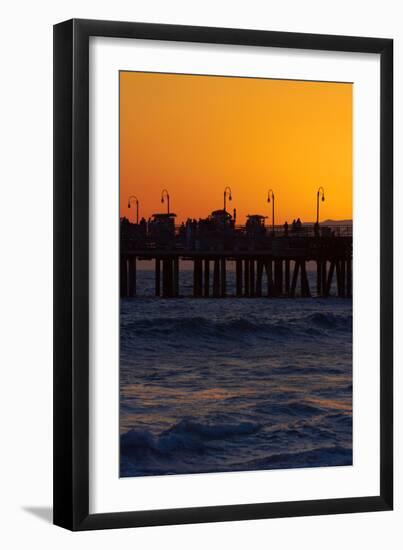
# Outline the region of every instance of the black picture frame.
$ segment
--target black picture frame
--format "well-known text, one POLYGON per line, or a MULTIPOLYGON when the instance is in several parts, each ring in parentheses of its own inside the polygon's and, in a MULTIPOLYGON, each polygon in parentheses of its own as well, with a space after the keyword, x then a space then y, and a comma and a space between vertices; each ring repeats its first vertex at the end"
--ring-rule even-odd
POLYGON ((74 19, 55 25, 54 30, 54 524, 72 530, 83 530, 239 520, 391 510, 393 504, 393 233, 393 39, 334 36, 265 31, 74 19), (252 504, 94 514, 89 513, 89 216, 89 38, 93 36, 142 39, 351 52, 378 53, 381 59, 380 188, 381 229, 380 312, 380 490, 378 495, 351 498, 252 504))

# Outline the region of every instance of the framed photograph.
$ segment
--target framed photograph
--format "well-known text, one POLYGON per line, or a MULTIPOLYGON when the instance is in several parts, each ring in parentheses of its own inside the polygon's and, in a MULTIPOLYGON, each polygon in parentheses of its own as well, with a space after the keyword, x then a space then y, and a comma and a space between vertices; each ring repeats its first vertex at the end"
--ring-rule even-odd
POLYGON ((81 530, 390 510, 393 505, 393 278, 393 183, 392 173, 393 41, 385 39, 72 19, 54 26, 54 524, 73 530, 81 530))

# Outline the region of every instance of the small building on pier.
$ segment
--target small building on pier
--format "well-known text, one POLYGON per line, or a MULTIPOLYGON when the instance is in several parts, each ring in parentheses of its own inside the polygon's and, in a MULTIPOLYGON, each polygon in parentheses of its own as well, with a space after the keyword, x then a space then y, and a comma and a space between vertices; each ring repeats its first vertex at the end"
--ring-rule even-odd
POLYGON ((249 215, 248 213, 245 228, 247 234, 252 235, 264 235, 266 230, 265 225, 265 219, 268 217, 261 215, 257 214, 249 215))
POLYGON ((215 228, 220 229, 220 228, 225 229, 223 228, 233 227, 234 223, 233 218, 230 213, 223 209, 219 209, 212 212, 208 219, 213 224, 215 228))
POLYGON ((148 224, 148 231, 150 236, 155 242, 163 244, 173 240, 175 236, 175 223, 176 213, 154 213, 152 217, 148 224))

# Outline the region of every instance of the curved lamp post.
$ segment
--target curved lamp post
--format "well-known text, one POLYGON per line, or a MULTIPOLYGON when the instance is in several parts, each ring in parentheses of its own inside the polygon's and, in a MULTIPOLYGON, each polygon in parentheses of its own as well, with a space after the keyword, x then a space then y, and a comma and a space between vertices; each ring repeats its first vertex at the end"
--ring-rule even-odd
POLYGON ((131 202, 134 201, 136 202, 136 222, 138 225, 139 221, 139 201, 135 195, 131 195, 128 200, 128 208, 131 208, 131 202))
POLYGON ((325 201, 324 190, 324 189, 321 185, 318 189, 317 194, 317 212, 316 223, 319 224, 319 212, 320 196, 323 203, 325 201))
POLYGON ((228 197, 231 202, 232 200, 232 192, 230 187, 228 185, 224 190, 224 212, 226 212, 226 205, 227 191, 228 193, 228 197))
POLYGON ((167 212, 169 215, 170 211, 170 197, 168 192, 167 189, 163 189, 161 193, 161 203, 163 203, 165 202, 164 197, 164 195, 167 201, 167 212))
POLYGON ((272 189, 269 189, 268 191, 267 202, 270 203, 271 201, 272 205, 272 230, 274 234, 275 216, 275 198, 274 193, 272 189))

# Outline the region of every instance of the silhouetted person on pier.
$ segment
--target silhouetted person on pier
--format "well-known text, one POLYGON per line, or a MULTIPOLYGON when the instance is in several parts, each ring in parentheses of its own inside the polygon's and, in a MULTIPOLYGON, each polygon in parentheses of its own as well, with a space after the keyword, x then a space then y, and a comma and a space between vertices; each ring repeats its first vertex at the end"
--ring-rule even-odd
POLYGON ((292 231, 293 233, 296 232, 296 221, 297 220, 293 219, 292 224, 292 231))
POLYGON ((288 223, 289 222, 285 221, 284 226, 284 236, 286 236, 287 238, 288 234, 288 223))
POLYGON ((302 229, 302 224, 300 218, 298 218, 296 222, 296 230, 299 231, 302 229))
POLYGON ((193 234, 192 227, 192 221, 189 217, 186 221, 185 227, 186 229, 186 245, 189 249, 192 239, 192 232, 193 234))
POLYGON ((147 232, 147 223, 144 217, 142 217, 139 223, 140 229, 141 234, 145 236, 147 232))

